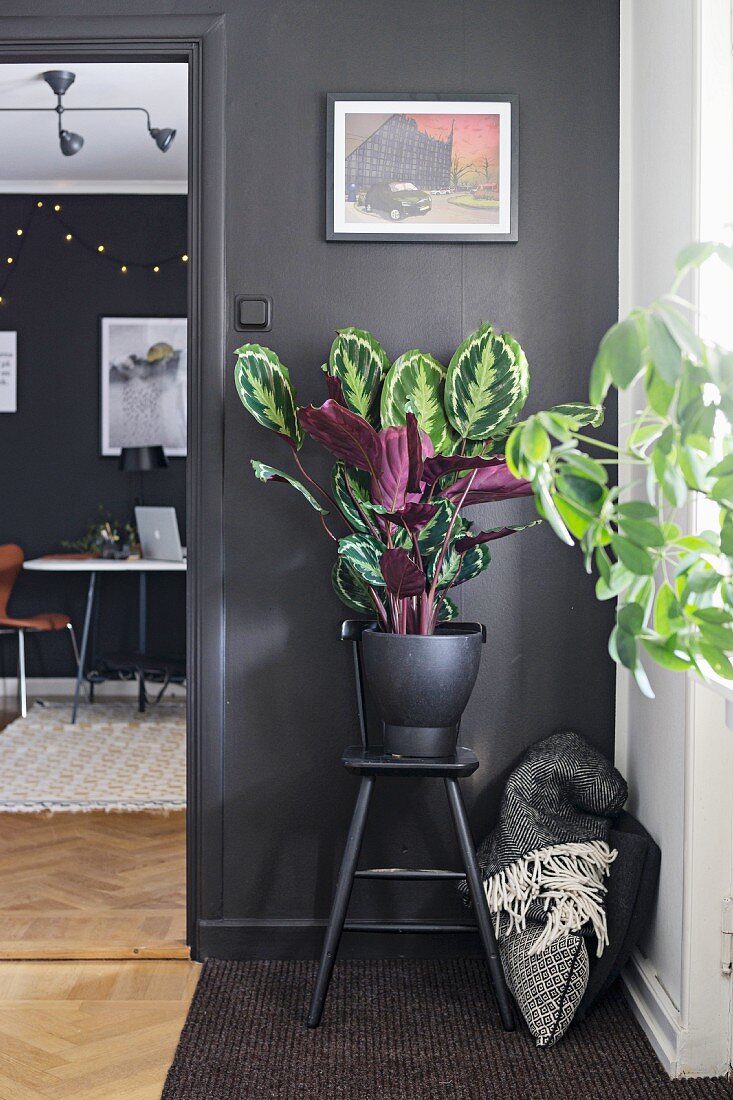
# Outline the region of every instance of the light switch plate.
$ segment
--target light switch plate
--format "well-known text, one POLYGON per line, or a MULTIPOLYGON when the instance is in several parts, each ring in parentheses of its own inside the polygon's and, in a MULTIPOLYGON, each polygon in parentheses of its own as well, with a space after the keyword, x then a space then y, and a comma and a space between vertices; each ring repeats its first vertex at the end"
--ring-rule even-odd
POLYGON ((272 326, 272 301, 270 297, 265 295, 236 295, 235 300, 235 307, 234 326, 237 331, 269 331, 272 326))

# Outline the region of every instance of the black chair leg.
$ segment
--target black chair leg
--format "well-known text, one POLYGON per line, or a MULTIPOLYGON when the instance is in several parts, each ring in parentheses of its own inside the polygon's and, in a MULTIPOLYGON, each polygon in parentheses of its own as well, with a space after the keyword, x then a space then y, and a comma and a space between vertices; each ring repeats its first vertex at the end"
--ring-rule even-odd
POLYGON ((488 906, 475 853, 475 849, 458 780, 453 778, 446 778, 444 782, 463 859, 472 902, 479 931, 488 962, 489 970, 498 1003, 502 1024, 505 1031, 513 1031, 515 1027, 514 1015, 488 906))
POLYGON ((361 783, 345 846, 325 937, 315 986, 313 992, 307 1022, 307 1028, 315 1028, 319 1026, 342 932, 365 828, 368 809, 375 780, 373 776, 362 776, 361 783))

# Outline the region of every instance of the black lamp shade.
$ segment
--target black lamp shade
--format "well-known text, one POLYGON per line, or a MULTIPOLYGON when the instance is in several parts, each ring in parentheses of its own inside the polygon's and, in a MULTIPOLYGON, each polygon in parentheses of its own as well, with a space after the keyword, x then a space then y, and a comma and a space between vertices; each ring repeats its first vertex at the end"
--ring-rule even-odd
POLYGON ((160 151, 166 152, 172 143, 176 135, 176 130, 168 128, 159 129, 153 128, 149 131, 160 151))
POLYGON ((84 139, 81 135, 65 130, 61 130, 59 136, 59 143, 62 154, 66 156, 73 156, 81 150, 84 144, 84 139))
POLYGON ((122 447, 118 466, 121 470, 128 472, 142 472, 169 467, 163 446, 122 447))

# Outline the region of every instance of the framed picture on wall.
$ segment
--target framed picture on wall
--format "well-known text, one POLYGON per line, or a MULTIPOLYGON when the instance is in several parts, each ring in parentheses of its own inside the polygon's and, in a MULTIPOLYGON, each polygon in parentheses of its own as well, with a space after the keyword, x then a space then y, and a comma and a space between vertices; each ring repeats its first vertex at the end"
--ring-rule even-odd
POLYGON ((187 444, 187 320, 182 317, 138 317, 102 317, 100 338, 101 452, 105 457, 119 455, 122 447, 162 445, 169 457, 185 457, 187 444))
POLYGON ((406 95, 333 93, 327 96, 327 240, 486 242, 517 240, 518 152, 518 95, 406 95))

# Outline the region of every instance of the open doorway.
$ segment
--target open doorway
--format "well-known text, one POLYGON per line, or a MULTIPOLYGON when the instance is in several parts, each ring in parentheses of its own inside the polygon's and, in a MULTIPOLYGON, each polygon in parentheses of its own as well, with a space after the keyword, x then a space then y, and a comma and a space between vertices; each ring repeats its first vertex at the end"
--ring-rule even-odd
POLYGON ((52 60, 0 64, 0 126, 8 155, 0 172, 0 467, 13 473, 5 486, 0 535, 0 766, 5 777, 0 802, 0 959, 187 958, 185 844, 186 780, 186 499, 189 230, 188 208, 188 64, 184 61, 80 62, 61 53, 52 60))

